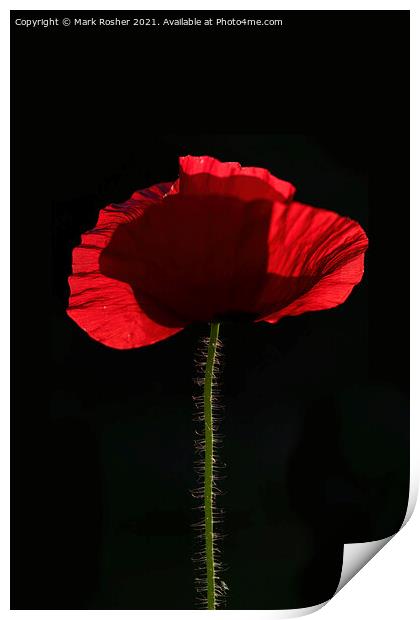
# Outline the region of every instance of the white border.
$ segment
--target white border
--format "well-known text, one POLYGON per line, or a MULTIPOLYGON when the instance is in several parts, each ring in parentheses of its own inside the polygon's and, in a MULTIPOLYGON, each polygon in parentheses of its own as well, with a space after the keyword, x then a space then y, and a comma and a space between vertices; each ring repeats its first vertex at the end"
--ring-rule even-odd
POLYGON ((257 3, 253 0, 214 0, 210 2, 206 0, 170 0, 153 2, 153 0, 139 2, 133 1, 121 1, 116 9, 116 3, 108 0, 84 2, 80 1, 63 3, 51 0, 42 2, 41 6, 34 7, 33 2, 28 0, 20 2, 18 7, 10 10, 69 10, 108 10, 117 12, 123 10, 143 11, 150 10, 170 10, 174 11, 183 10, 197 11, 202 10, 251 11, 272 10, 278 12, 289 10, 409 10, 413 7, 413 3, 406 2, 400 3, 391 0, 373 1, 354 0, 354 2, 342 2, 338 7, 338 3, 331 0, 317 2, 313 0, 299 1, 294 2, 290 0, 279 3, 272 0, 262 0, 257 3))
POLYGON ((0 69, 2 81, 1 114, 0 137, 0 167, 3 208, 2 213, 4 221, 0 228, 0 344, 0 409, 2 428, 0 434, 0 471, 1 489, 0 530, 1 536, 0 591, 1 611, 9 602, 10 576, 9 572, 10 540, 9 534, 10 528, 10 485, 9 481, 10 455, 9 435, 10 431, 10 328, 10 299, 9 295, 10 287, 10 277, 9 273, 10 263, 10 241, 9 237, 10 223, 10 155, 9 151, 10 135, 9 120, 10 116, 9 87, 10 72, 9 67, 9 17, 1 21, 0 46, 0 69))

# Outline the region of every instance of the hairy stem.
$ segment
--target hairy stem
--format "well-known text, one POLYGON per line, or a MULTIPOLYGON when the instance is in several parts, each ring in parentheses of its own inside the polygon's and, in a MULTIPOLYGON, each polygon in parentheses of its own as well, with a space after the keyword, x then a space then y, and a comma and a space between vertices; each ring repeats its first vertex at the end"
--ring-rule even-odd
POLYGON ((213 446, 214 442, 213 437, 213 419, 212 396, 214 372, 214 367, 219 329, 220 323, 211 323, 211 327, 210 334, 205 372, 204 391, 204 411, 205 433, 205 455, 204 490, 205 535, 206 574, 207 582, 207 609, 216 609, 215 598, 215 578, 214 555, 213 512, 213 490, 214 476, 213 467, 214 463, 213 446))

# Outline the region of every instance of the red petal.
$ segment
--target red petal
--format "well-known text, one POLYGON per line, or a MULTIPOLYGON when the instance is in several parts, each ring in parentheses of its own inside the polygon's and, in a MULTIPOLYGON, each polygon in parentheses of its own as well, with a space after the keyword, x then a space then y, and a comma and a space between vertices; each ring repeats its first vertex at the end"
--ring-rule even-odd
POLYGON ((175 183, 160 183, 145 189, 135 191, 131 197, 131 200, 136 200, 140 201, 149 200, 161 200, 166 194, 172 193, 175 183))
POLYGON ((206 195, 213 194, 233 197, 244 201, 267 200, 287 202, 292 199, 296 189, 290 183, 276 178, 267 169, 252 167, 241 167, 239 163, 233 162, 223 163, 214 158, 206 156, 196 157, 192 156, 180 157, 180 169, 179 192, 183 194, 189 194, 206 195))
POLYGON ((144 307, 145 300, 153 300, 154 306, 148 304, 147 313, 158 322, 171 325, 171 321, 178 321, 178 325, 196 321, 208 321, 234 314, 255 314, 255 304, 266 272, 267 254, 267 240, 270 223, 272 204, 265 201, 244 202, 226 196, 190 196, 181 194, 166 195, 163 200, 145 211, 143 216, 128 224, 119 227, 101 257, 101 271, 108 276, 128 283, 135 294, 140 305, 144 307))
POLYGON ((108 346, 119 349, 127 349, 148 345, 174 334, 182 329, 182 325, 171 326, 159 324, 144 312, 144 308, 140 307, 130 285, 124 282, 109 277, 103 273, 100 266, 101 256, 109 244, 116 230, 123 224, 132 223, 141 218, 146 210, 170 191, 171 183, 162 184, 134 193, 132 199, 120 205, 110 205, 101 211, 96 228, 82 235, 81 245, 73 250, 73 274, 69 279, 71 293, 67 312, 71 318, 93 338, 108 346))
POLYGON ((344 302, 351 292, 354 286, 360 282, 364 269, 364 256, 368 243, 366 235, 358 223, 335 213, 294 202, 287 206, 278 203, 274 206, 268 242, 268 251, 267 278, 260 298, 258 311, 262 321, 275 322, 286 315, 297 315, 310 311, 332 308, 344 302))

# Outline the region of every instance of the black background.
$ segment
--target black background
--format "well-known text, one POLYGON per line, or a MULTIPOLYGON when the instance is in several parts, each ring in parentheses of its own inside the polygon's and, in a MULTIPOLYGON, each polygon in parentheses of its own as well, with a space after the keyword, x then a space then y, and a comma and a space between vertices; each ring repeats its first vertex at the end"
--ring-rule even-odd
MULTIPOLYGON (((365 277, 344 305, 332 310, 285 319, 274 325, 223 324, 224 353, 223 394, 225 412, 222 426, 226 472, 220 504, 225 509, 223 557, 228 567, 224 577, 230 588, 226 606, 233 609, 304 607, 331 597, 340 577, 343 543, 379 539, 394 533, 404 520, 408 491, 408 12, 272 12, 267 16, 284 18, 283 28, 194 28, 150 29, 16 28, 14 18, 98 16, 96 12, 12 12, 12 320, 13 324, 12 491, 12 609, 135 609, 194 608, 192 498, 189 490, 195 487, 192 460, 194 352, 207 326, 194 326, 154 346, 127 352, 112 351, 89 339, 65 314, 72 250, 104 205, 125 200, 136 189, 176 178, 179 154, 206 154, 245 165, 261 166, 298 187, 297 199, 358 219, 370 238, 365 277)), ((223 17, 266 17, 265 13, 222 13, 223 17)), ((158 17, 195 17, 201 13, 178 12, 158 17)), ((130 17, 130 12, 114 12, 110 16, 130 17)))

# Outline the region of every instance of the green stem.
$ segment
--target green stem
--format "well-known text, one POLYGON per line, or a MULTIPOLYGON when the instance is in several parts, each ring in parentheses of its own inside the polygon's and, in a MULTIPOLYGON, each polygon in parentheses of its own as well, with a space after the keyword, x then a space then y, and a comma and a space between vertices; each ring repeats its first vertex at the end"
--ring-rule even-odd
POLYGON ((213 467, 214 464, 212 395, 214 372, 214 365, 216 356, 217 342, 220 324, 211 322, 211 326, 205 373, 204 392, 205 448, 204 502, 205 524, 205 547, 206 563, 207 585, 207 609, 216 609, 215 600, 215 578, 214 555, 213 514, 213 482, 214 478, 213 467))

